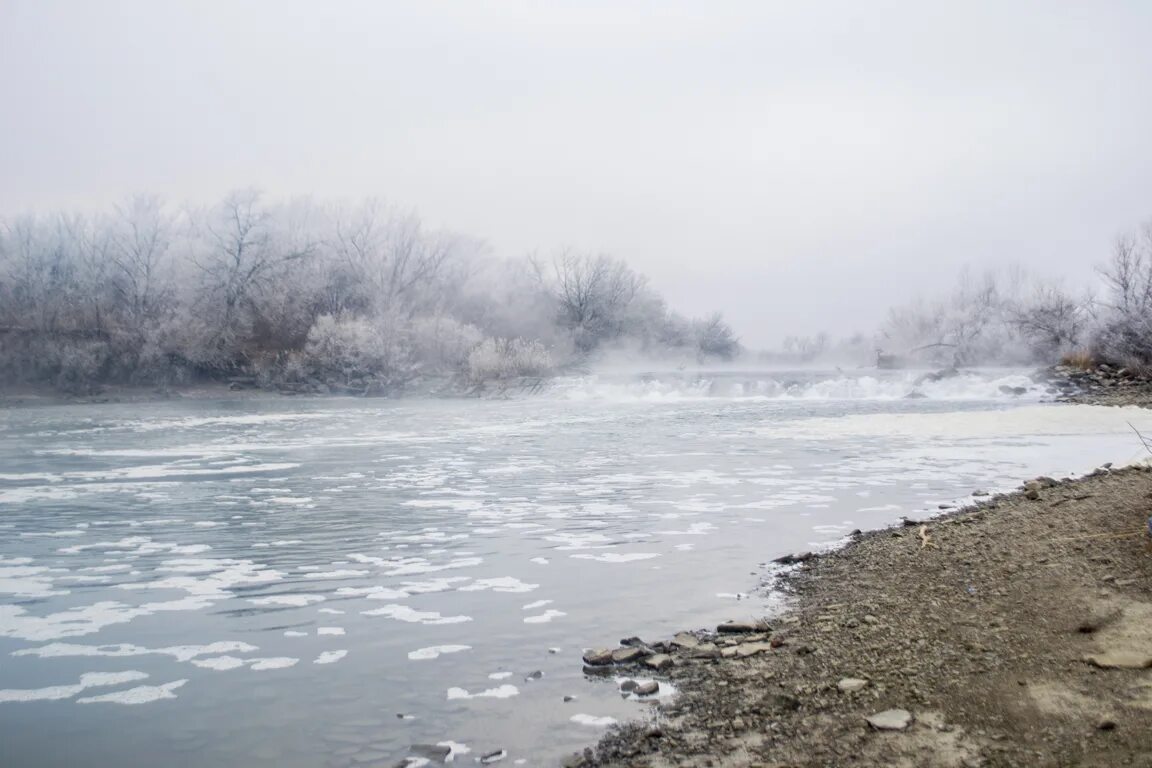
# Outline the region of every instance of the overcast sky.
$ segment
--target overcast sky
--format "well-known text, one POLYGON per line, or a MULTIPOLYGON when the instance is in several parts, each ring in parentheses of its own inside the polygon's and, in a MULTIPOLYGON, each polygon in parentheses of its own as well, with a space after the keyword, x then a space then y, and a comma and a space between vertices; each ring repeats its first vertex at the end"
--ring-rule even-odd
POLYGON ((1015 263, 1086 282, 1116 233, 1152 216, 1152 1, 1114 1, 706 2, 348 1, 0 0, 0 213, 101 206, 138 191, 155 191, 171 201, 209 202, 236 187, 257 186, 276 196, 358 197, 372 194, 419 210, 427 221, 486 239, 497 253, 510 256, 567 245, 625 256, 680 308, 694 314, 721 307, 751 346, 772 344, 788 333, 872 329, 889 305, 946 284, 966 261, 978 266, 1015 263))

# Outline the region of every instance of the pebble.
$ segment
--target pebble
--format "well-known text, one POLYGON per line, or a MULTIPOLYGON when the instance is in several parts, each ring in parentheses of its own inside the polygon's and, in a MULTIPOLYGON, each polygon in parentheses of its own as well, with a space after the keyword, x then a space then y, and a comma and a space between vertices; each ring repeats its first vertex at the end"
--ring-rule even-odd
POLYGON ((620 684, 619 689, 623 692, 629 692, 634 691, 638 687, 638 683, 634 680, 630 679, 626 679, 620 684))
POLYGON ((912 716, 909 711, 902 709, 891 709, 877 713, 865 718, 868 724, 873 728, 879 730, 888 730, 901 731, 906 729, 912 721, 912 716))
POLYGON ((850 693, 858 692, 868 685, 868 680, 857 678, 844 678, 837 683, 837 687, 841 692, 850 693))

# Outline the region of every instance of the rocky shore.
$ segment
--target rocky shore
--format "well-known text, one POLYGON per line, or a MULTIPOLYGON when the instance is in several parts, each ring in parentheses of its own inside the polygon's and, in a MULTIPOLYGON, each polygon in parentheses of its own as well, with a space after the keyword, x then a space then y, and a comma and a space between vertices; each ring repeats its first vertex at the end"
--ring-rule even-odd
POLYGON ((1146 372, 1105 364, 1100 364, 1090 368, 1083 368, 1060 365, 1039 372, 1039 379, 1048 385, 1057 395, 1057 399, 1064 402, 1099 405, 1152 407, 1152 376, 1146 372))
MULTIPOLYGON (((585 672, 654 676, 680 691, 673 699, 654 700, 647 718, 614 729, 594 748, 568 758, 566 768, 602 766, 789 766, 949 766, 1152 766, 1152 466, 1117 469, 1103 467, 1080 479, 1036 478, 1011 495, 989 497, 976 506, 890 529, 856 535, 848 547, 823 555, 800 554, 783 558, 776 588, 787 595, 788 608, 778 616, 743 620, 658 641, 629 638, 617 649, 596 649, 585 655, 585 672)), ((1066 397, 1071 401, 1134 404, 1148 397, 1148 386, 1103 382, 1123 379, 1105 374, 1066 397)))

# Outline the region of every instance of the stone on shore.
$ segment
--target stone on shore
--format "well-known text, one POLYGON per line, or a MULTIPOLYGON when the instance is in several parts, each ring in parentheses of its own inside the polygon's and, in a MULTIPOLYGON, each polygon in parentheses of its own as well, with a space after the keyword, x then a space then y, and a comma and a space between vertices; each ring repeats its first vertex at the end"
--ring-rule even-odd
POLYGON ((611 652, 611 661, 618 664, 625 664, 634 662, 639 660, 646 655, 643 649, 636 647, 623 647, 615 650, 611 652))
POLYGON ((700 640, 693 634, 686 632, 682 632, 675 635, 672 641, 672 644, 683 648, 692 649, 700 646, 700 640))
POLYGON ((902 709, 889 709, 875 714, 865 718, 869 725, 873 728, 878 730, 901 731, 905 730, 913 720, 912 715, 909 711, 902 709))
POLYGON ((658 654, 645 658, 641 663, 646 666, 657 671, 665 669, 673 665, 674 661, 672 657, 666 654, 658 654))
POLYGON ((868 684, 868 680, 857 678, 843 678, 837 683, 837 687, 841 692, 850 693, 857 692, 865 688, 868 684))
POLYGON ((717 632, 722 634, 755 633, 759 631, 763 631, 766 627, 760 625, 756 622, 748 621, 731 621, 718 625, 717 632))
POLYGON ((613 662, 613 651, 608 649, 595 649, 586 652, 583 656, 583 660, 586 665, 594 667, 611 665, 613 662))
POLYGON ((637 696, 648 696, 653 695, 659 692, 660 686, 658 682, 654 681, 649 681, 649 682, 638 684, 634 691, 637 696))

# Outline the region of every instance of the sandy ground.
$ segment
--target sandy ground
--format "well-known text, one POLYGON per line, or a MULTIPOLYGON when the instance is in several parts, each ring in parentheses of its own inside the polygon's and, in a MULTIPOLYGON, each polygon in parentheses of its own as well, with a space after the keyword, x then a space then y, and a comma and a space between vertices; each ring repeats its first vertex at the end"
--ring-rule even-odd
POLYGON ((989 500, 977 507, 916 525, 864 534, 843 550, 804 562, 782 580, 791 608, 769 622, 770 631, 696 633, 652 645, 672 658, 663 674, 682 690, 670 704, 654 704, 648 722, 629 724, 608 734, 596 749, 570 758, 565 765, 667 766, 1152 766, 1152 558, 1147 525, 1152 509, 1152 472, 1141 467, 1108 472, 989 500), (878 729, 865 718, 890 710, 904 710, 887 716, 896 730, 878 729))

